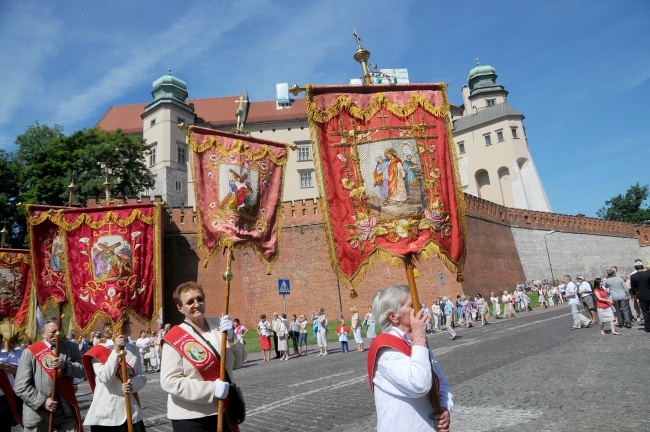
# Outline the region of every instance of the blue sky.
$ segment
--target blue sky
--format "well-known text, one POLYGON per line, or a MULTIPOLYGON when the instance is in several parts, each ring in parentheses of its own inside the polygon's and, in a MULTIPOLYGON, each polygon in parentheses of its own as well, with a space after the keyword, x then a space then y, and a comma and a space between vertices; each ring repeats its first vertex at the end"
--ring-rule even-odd
POLYGON ((408 68, 411 82, 448 82, 451 103, 462 104, 460 90, 477 58, 497 69, 498 82, 507 88, 511 105, 526 116, 525 125, 533 157, 555 213, 594 215, 607 199, 624 192, 634 183, 650 184, 650 4, 647 0, 485 1, 294 1, 249 0, 229 1, 45 1, 5 1, 0 19, 0 149, 15 151, 15 138, 34 122, 63 125, 66 135, 85 127, 93 127, 112 105, 151 102, 151 83, 171 68, 174 74, 187 82, 191 98, 238 95, 248 90, 252 101, 274 99, 276 82, 326 84, 345 83, 362 73, 352 57, 357 47, 351 30, 356 27, 364 45, 381 68, 408 68))

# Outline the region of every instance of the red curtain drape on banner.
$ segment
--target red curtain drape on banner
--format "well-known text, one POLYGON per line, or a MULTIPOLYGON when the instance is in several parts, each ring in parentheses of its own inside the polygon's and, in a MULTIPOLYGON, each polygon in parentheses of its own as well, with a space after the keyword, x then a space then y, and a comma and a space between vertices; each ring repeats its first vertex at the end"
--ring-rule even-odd
POLYGON ((190 126, 188 143, 193 152, 192 162, 195 187, 199 233, 199 250, 208 260, 224 246, 233 247, 247 245, 252 246, 264 262, 269 264, 277 259, 279 238, 281 229, 281 210, 284 167, 287 161, 287 145, 261 139, 214 130, 190 126))
POLYGON ((72 306, 74 323, 84 332, 100 318, 118 324, 128 310, 137 318, 146 323, 156 319, 160 305, 160 296, 162 281, 161 261, 162 257, 160 203, 148 203, 96 208, 78 208, 52 209, 40 206, 28 206, 28 215, 39 300, 43 307, 49 301, 63 302, 68 298, 72 306))
MULTIPOLYGON (((34 322, 31 283, 30 258, 28 250, 8 249, 0 249, 0 324, 12 326, 13 333, 26 331, 28 326, 34 322)), ((32 333, 36 330, 33 329, 27 333, 32 333)), ((4 334, 6 339, 11 335, 4 334)))
POLYGON ((307 106, 314 152, 314 158, 320 191, 322 211, 333 266, 340 278, 354 288, 363 278, 371 264, 377 259, 403 263, 403 258, 409 256, 424 259, 436 254, 460 279, 465 256, 465 207, 449 117, 449 104, 446 94, 446 84, 407 84, 397 85, 307 87, 307 106))

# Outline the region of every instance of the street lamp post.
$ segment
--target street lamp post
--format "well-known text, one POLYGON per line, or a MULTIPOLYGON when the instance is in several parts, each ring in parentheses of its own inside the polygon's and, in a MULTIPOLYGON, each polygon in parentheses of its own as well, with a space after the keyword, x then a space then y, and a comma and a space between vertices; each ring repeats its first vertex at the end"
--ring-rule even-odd
POLYGON ((552 278, 552 282, 550 283, 554 284, 554 278, 551 261, 547 243, 546 236, 550 235, 555 233, 555 230, 552 230, 544 235, 544 238, 549 266, 552 278))

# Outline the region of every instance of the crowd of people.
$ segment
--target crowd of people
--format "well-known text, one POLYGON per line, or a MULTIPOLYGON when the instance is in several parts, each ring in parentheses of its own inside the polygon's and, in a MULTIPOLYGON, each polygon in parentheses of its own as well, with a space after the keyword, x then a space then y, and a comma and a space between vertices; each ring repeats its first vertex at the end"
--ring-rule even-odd
MULTIPOLYGON (((42 340, 20 349, 17 334, 5 340, 0 359, 0 432, 9 431, 17 421, 28 431, 45 431, 52 415, 55 429, 60 432, 78 430, 81 423, 94 432, 126 431, 126 400, 130 401, 132 426, 136 432, 144 432, 143 414, 136 393, 147 384, 146 371, 160 371, 160 386, 168 394, 167 415, 175 431, 188 430, 213 431, 219 420, 218 401, 228 400, 222 419, 225 431, 239 431, 238 424, 243 418, 242 397, 231 378, 233 370, 242 366, 246 360, 246 336, 249 331, 239 320, 228 317, 210 318, 205 317, 205 294, 199 284, 188 282, 175 288, 174 301, 185 322, 176 326, 162 325, 154 332, 142 331, 136 340, 131 339, 131 322, 126 319, 119 335, 114 335, 111 325, 78 340, 71 334, 59 340, 59 352, 55 354, 58 322, 49 320, 42 325, 42 340), (94 398, 83 421, 75 395, 75 380, 88 379, 94 398), (223 346, 226 351, 226 376, 219 372, 223 346), (55 373, 58 380, 56 397, 51 396, 55 373)), ((638 259, 633 274, 623 275, 614 266, 592 281, 582 275, 565 275, 561 284, 519 285, 513 291, 491 292, 489 297, 458 295, 455 302, 443 295, 429 307, 424 304, 416 315, 408 286, 393 286, 378 292, 363 318, 355 306, 350 309, 350 325, 342 318, 334 328, 343 353, 349 352, 350 335, 356 342, 358 352, 366 351, 362 330, 370 341, 368 366, 378 415, 378 430, 395 430, 394 413, 412 412, 413 431, 435 426, 442 431, 449 430, 453 399, 446 377, 426 343, 426 333, 441 331, 444 325, 451 339, 457 338, 454 328, 489 324, 489 319, 512 319, 519 313, 531 310, 531 292, 537 292, 540 307, 549 308, 568 302, 575 330, 600 323, 600 334, 620 335, 635 322, 643 323, 646 332, 650 332, 650 273, 638 259), (433 412, 429 401, 434 390, 439 398, 440 410, 433 412), (377 336, 377 324, 382 330, 377 336)), ((308 336, 313 335, 318 347, 318 356, 329 355, 328 316, 321 306, 309 316, 273 313, 271 322, 262 313, 257 328, 265 361, 270 361, 272 349, 281 361, 307 354, 308 336)))
MULTIPOLYGON (((275 350, 275 359, 289 360, 291 356, 303 356, 307 354, 309 329, 310 324, 314 339, 319 351, 318 356, 324 356, 328 354, 329 342, 329 320, 323 307, 313 312, 309 320, 305 314, 298 315, 291 315, 291 321, 288 320, 286 313, 273 312, 273 317, 270 322, 265 314, 261 315, 256 330, 259 336, 263 357, 263 362, 271 361, 271 351, 275 350)), ((340 325, 336 327, 337 338, 341 345, 341 352, 349 352, 349 339, 351 333, 357 345, 357 352, 365 351, 362 330, 366 328, 366 338, 372 341, 377 335, 375 321, 372 314, 372 307, 370 306, 362 321, 356 307, 350 308, 351 320, 351 327, 341 318, 340 325)), ((242 339, 249 330, 236 319, 235 321, 239 324, 235 329, 235 333, 242 339)))

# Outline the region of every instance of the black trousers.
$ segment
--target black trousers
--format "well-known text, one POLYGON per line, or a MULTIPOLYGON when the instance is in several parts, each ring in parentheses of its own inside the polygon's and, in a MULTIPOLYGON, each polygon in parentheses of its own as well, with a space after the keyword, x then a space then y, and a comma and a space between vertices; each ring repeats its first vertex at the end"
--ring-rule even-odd
MULTIPOLYGON (((92 425, 90 426, 91 432, 128 432, 128 426, 126 421, 125 423, 119 426, 112 426, 92 425)), ((143 421, 141 421, 133 424, 133 428, 134 432, 145 432, 145 429, 143 421)))
MULTIPOLYGON (((173 429, 174 432, 213 432, 217 431, 218 423, 218 418, 217 414, 212 416, 204 417, 194 419, 178 420, 171 420, 173 429)), ((224 432, 232 432, 228 423, 224 418, 223 427, 224 432)))
POLYGON ((294 353, 298 353, 298 342, 299 332, 290 331, 289 334, 289 338, 291 339, 293 347, 294 353))
POLYGON ((646 332, 650 332, 650 300, 643 300, 639 299, 639 304, 644 321, 644 327, 646 331, 646 332))
MULTIPOLYGON (((4 394, 0 398, 0 432, 10 432, 12 427, 18 424, 14 417, 9 405, 7 398, 4 394)), ((22 409, 22 400, 16 397, 16 402, 22 409)))
POLYGON ((274 331, 273 330, 272 335, 273 343, 276 355, 276 358, 280 357, 280 354, 278 348, 278 337, 276 332, 274 331))

